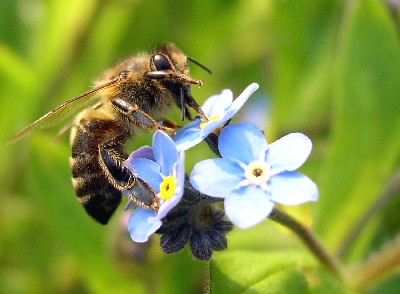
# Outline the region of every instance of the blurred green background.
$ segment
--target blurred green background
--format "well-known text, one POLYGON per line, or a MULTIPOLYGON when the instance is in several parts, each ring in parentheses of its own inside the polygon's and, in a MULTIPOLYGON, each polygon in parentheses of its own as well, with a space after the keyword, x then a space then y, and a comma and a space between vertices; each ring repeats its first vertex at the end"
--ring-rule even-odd
MULTIPOLYGON (((241 120, 258 117, 259 126, 264 129, 269 143, 289 132, 304 132, 314 141, 314 149, 310 159, 301 170, 317 182, 321 200, 311 206, 316 231, 328 248, 350 266, 358 263, 396 237, 400 227, 398 185, 386 194, 387 187, 398 167, 400 148, 400 82, 399 1, 370 0, 358 1, 258 1, 201 1, 117 0, 113 1, 75 0, 2 0, 0 4, 0 145, 0 293, 163 293, 201 293, 210 280, 208 264, 194 259, 188 250, 169 256, 162 253, 156 237, 150 245, 134 246, 124 228, 126 217, 121 206, 109 225, 102 227, 87 216, 76 199, 71 183, 68 159, 70 152, 67 138, 52 144, 58 127, 37 132, 13 145, 6 146, 6 142, 22 128, 61 103, 88 90, 98 74, 125 56, 150 49, 155 44, 172 41, 187 54, 213 70, 212 76, 192 64, 191 71, 193 78, 205 80, 205 86, 193 90, 194 96, 200 104, 209 96, 229 87, 237 95, 252 82, 260 83, 260 88, 241 112, 241 120)), ((277 252, 284 259, 286 251, 308 253, 297 239, 282 232, 271 222, 266 222, 245 232, 235 229, 229 236, 229 250, 216 254, 217 267, 223 268, 229 254, 240 251, 277 252)), ((400 287, 400 274, 395 274, 369 289, 366 293, 396 293, 400 287)), ((212 155, 203 143, 188 155, 188 171, 199 160, 212 155)), ((305 274, 308 287, 303 288, 312 293, 327 293, 324 280, 315 281, 305 274)), ((130 151, 151 142, 151 132, 145 132, 129 146, 130 151)), ((171 111, 171 117, 179 118, 179 110, 171 111)), ((309 268, 319 268, 315 262, 307 262, 309 268)))

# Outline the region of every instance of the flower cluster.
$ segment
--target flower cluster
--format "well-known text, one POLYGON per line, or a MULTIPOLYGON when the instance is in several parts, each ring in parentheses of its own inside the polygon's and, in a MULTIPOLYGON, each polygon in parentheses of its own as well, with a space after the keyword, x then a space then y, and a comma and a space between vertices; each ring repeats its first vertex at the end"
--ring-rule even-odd
POLYGON ((158 210, 140 206, 131 194, 127 209, 135 207, 129 219, 128 229, 133 240, 137 242, 146 242, 153 233, 161 234, 161 246, 166 253, 177 252, 189 243, 194 257, 205 260, 210 258, 214 250, 224 250, 227 246, 226 233, 232 229, 232 223, 242 229, 256 225, 269 216, 276 202, 285 205, 296 205, 319 199, 316 185, 306 176, 296 171, 305 161, 310 154, 312 146, 311 142, 304 134, 292 133, 271 144, 266 141, 263 132, 252 123, 227 124, 258 87, 258 84, 251 84, 234 102, 231 90, 224 90, 221 94, 210 97, 201 108, 209 120, 205 121, 198 118, 182 128, 171 138, 160 130, 154 134, 152 147, 143 147, 132 153, 125 163, 128 168, 151 186, 157 195, 158 210), (207 159, 196 164, 190 176, 186 176, 184 166, 184 151, 194 146, 204 140, 220 158, 207 159), (224 201, 224 210, 219 209, 216 203, 224 201))
POLYGON ((240 228, 248 228, 260 222, 268 216, 272 210, 275 202, 286 205, 296 205, 311 201, 316 201, 318 197, 317 187, 309 178, 295 171, 299 167, 304 163, 311 151, 311 142, 305 135, 298 133, 290 134, 269 145, 266 141, 263 134, 255 125, 247 123, 226 126, 220 133, 218 145, 222 158, 210 159, 199 162, 194 168, 191 175, 191 182, 194 187, 204 194, 224 199, 225 212, 231 221, 240 228))
MULTIPOLYGON (((159 208, 157 212, 152 209, 139 206, 133 212, 130 217, 128 227, 130 233, 133 240, 137 242, 146 242, 149 236, 162 226, 162 220, 167 214, 181 199, 184 191, 183 187, 184 183, 184 152, 178 152, 175 145, 169 136, 162 131, 158 131, 154 134, 153 143, 153 148, 147 147, 143 147, 132 153, 126 162, 126 166, 149 184, 156 192, 159 200, 159 208)), ((129 200, 127 208, 135 204, 134 198, 129 200)))

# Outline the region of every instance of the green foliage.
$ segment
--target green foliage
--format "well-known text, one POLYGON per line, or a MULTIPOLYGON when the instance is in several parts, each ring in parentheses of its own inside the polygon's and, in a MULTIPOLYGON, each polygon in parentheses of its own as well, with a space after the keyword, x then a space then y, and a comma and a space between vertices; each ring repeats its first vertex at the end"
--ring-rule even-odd
POLYGON ((331 139, 331 152, 324 167, 322 179, 320 185, 321 193, 327 195, 320 203, 319 209, 324 212, 326 220, 319 222, 319 228, 333 246, 337 247, 349 232, 339 223, 334 223, 330 221, 333 217, 345 219, 350 223, 356 222, 384 188, 391 176, 398 160, 400 139, 400 122, 399 115, 400 105, 399 94, 400 86, 398 79, 400 75, 400 48, 395 30, 384 7, 372 0, 348 5, 346 18, 343 22, 343 27, 339 32, 335 61, 334 76, 334 106, 332 134, 331 139), (334 211, 327 209, 337 202, 342 204, 334 211), (380 44, 375 46, 369 44, 380 44))
MULTIPOLYGON (((400 202, 387 200, 383 205, 378 205, 391 178, 398 167, 400 148, 400 8, 385 1, 366 0, 344 1, 199 1, 138 1, 128 0, 106 1, 19 0, 0 2, 0 102, 1 116, 0 143, 3 147, 0 159, 0 293, 111 293, 202 293, 205 286, 217 293, 328 293, 346 293, 352 290, 321 267, 296 238, 275 229, 270 221, 247 231, 234 230, 228 237, 230 247, 212 258, 210 274, 206 263, 194 260, 188 251, 169 256, 162 254, 156 237, 149 246, 137 248, 130 241, 123 224, 124 213, 122 207, 105 228, 88 218, 73 194, 68 163, 70 152, 66 138, 55 144, 50 143, 58 128, 38 132, 6 148, 6 143, 18 130, 61 103, 86 91, 98 74, 124 56, 149 49, 155 44, 172 41, 185 52, 213 70, 212 76, 191 65, 192 77, 206 81, 202 89, 193 89, 194 96, 200 104, 210 95, 229 87, 236 95, 253 81, 261 84, 255 99, 268 99, 265 133, 269 142, 288 132, 303 132, 312 139, 314 146, 311 158, 302 171, 315 180, 320 189, 320 201, 312 205, 316 232, 324 244, 346 264, 360 263, 399 232, 398 211, 400 202), (385 214, 390 203, 390 215, 385 214)), ((364 290, 368 293, 394 293, 400 287, 398 274, 364 290)), ((189 152, 187 167, 210 154, 203 143, 201 152, 189 152)), ((129 151, 150 142, 151 132, 142 132, 129 147, 129 151)), ((178 122, 179 110, 170 114, 178 122)))
POLYGON ((256 252, 237 250, 217 255, 211 263, 212 283, 212 293, 320 293, 348 293, 341 284, 333 279, 325 272, 317 272, 320 271, 310 256, 298 251, 284 251, 256 252))
POLYGON ((212 268, 213 281, 212 285, 213 289, 213 293, 240 293, 253 291, 257 293, 304 293, 307 287, 305 278, 301 271, 296 270, 296 260, 286 254, 284 257, 280 254, 268 253, 262 254, 251 252, 245 252, 235 251, 217 256, 211 264, 212 268))

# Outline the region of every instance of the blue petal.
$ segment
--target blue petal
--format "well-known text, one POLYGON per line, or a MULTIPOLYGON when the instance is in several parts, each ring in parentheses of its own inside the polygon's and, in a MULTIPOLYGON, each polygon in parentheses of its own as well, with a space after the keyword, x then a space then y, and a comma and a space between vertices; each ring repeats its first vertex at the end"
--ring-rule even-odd
POLYGON ((305 203, 310 201, 314 201, 318 200, 318 189, 315 183, 306 176, 300 173, 296 172, 283 172, 272 177, 269 182, 270 190, 270 200, 285 205, 297 205, 305 203))
POLYGON ((182 151, 180 151, 179 154, 179 160, 177 164, 176 171, 177 185, 178 188, 183 190, 185 179, 185 153, 182 151))
POLYGON ((225 114, 223 120, 226 121, 233 117, 241 108, 252 94, 260 87, 257 83, 253 83, 247 87, 233 102, 225 114))
POLYGON ((142 179, 152 186, 154 190, 158 193, 160 192, 160 185, 163 180, 162 175, 160 171, 160 166, 155 162, 151 160, 144 158, 137 158, 130 162, 128 166, 127 166, 130 170, 134 172, 142 179))
POLYGON ((167 176, 172 175, 173 171, 174 164, 178 161, 178 152, 175 144, 169 136, 163 132, 159 130, 155 132, 153 139, 153 149, 154 155, 156 162, 160 165, 162 173, 167 176))
POLYGON ((200 124, 201 120, 198 118, 187 125, 181 128, 177 131, 175 135, 172 136, 172 140, 173 140, 176 146, 176 147, 179 151, 186 150, 198 144, 199 143, 203 140, 200 133, 201 132, 200 128, 200 124))
POLYGON ((273 202, 269 200, 266 192, 258 186, 252 185, 244 186, 234 190, 230 193, 229 197, 224 200, 224 205, 226 214, 231 221, 237 226, 242 229, 246 229, 259 223, 265 219, 271 212, 274 206, 273 202))
POLYGON ((157 230, 162 224, 162 222, 156 218, 156 213, 154 210, 148 209, 142 207, 138 207, 135 211, 133 211, 129 219, 128 228, 130 234, 133 241, 138 242, 144 242, 148 241, 149 236, 157 230))
POLYGON ((175 195, 170 199, 164 202, 159 209, 158 213, 157 218, 161 220, 163 218, 167 215, 169 211, 173 209, 180 201, 182 198, 184 189, 179 189, 175 195))
POLYGON ((161 220, 164 217, 180 202, 178 201, 181 201, 183 194, 183 189, 182 189, 178 191, 180 193, 175 194, 172 198, 164 202, 159 208, 157 218, 161 220))
POLYGON ((240 109, 248 99, 253 92, 259 88, 258 84, 253 83, 244 90, 241 95, 231 103, 232 99, 232 92, 229 90, 224 90, 220 96, 227 101, 221 102, 216 106, 212 109, 210 114, 205 113, 210 117, 213 116, 220 116, 220 120, 211 121, 204 126, 201 131, 203 140, 207 136, 217 128, 233 117, 240 109), (227 97, 222 97, 225 92, 227 97))
POLYGON ((236 159, 246 164, 246 165, 255 160, 259 160, 262 154, 264 154, 268 147, 267 143, 262 132, 253 124, 249 123, 239 123, 241 124, 229 125, 223 129, 219 137, 219 150, 223 158, 236 159))
POLYGON ((169 211, 177 205, 180 201, 182 197, 184 192, 185 170, 185 165, 184 163, 185 155, 183 151, 179 153, 179 160, 176 166, 176 172, 174 173, 174 177, 175 177, 177 181, 177 185, 175 189, 175 194, 168 200, 162 203, 161 207, 159 209, 157 217, 161 219, 167 215, 169 211))
POLYGON ((258 88, 258 84, 253 83, 245 89, 241 95, 232 103, 232 92, 229 90, 223 90, 221 94, 212 96, 203 104, 202 109, 207 117, 219 116, 220 120, 212 120, 204 125, 204 127, 200 128, 201 119, 197 119, 179 130, 177 132, 172 138, 176 145, 178 150, 186 150, 196 145, 204 139, 217 128, 235 115, 247 100, 252 93, 258 88))
POLYGON ((295 170, 301 166, 305 162, 309 155, 311 151, 312 147, 312 143, 310 139, 306 136, 300 133, 291 133, 274 142, 270 144, 268 149, 266 153, 266 160, 273 168, 291 171, 295 170))
POLYGON ((244 170, 237 161, 221 158, 215 158, 202 161, 196 164, 191 174, 190 181, 194 188, 203 193, 215 197, 227 197, 230 191, 236 187, 244 178, 244 170))
POLYGON ((181 189, 177 189, 176 192, 176 194, 170 199, 163 202, 159 209, 157 216, 157 218, 161 220, 163 218, 167 215, 169 211, 173 209, 180 201, 182 199, 183 193, 184 192, 183 187, 181 189))
POLYGON ((217 115, 218 115, 222 116, 226 109, 230 107, 232 103, 233 97, 232 91, 225 89, 218 95, 214 95, 207 99, 201 108, 208 118, 209 117, 217 115))
POLYGON ((143 146, 138 149, 131 154, 126 161, 127 162, 134 160, 132 159, 141 158, 145 158, 155 161, 154 156, 152 148, 148 146, 143 146))
POLYGON ((216 129, 227 121, 230 118, 226 118, 225 120, 220 119, 218 120, 213 120, 206 123, 201 130, 201 136, 202 140, 205 138, 216 129))

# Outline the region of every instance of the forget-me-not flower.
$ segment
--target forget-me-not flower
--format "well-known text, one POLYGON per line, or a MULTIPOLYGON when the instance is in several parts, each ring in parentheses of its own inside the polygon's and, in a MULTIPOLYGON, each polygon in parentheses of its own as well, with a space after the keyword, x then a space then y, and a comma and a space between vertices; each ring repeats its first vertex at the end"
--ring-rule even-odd
POLYGON ((208 135, 221 125, 233 117, 249 98, 251 94, 257 90, 259 86, 256 82, 250 85, 233 101, 233 96, 232 91, 226 89, 221 92, 221 94, 212 96, 208 99, 205 102, 201 108, 210 121, 206 122, 199 117, 187 125, 179 129, 175 135, 172 138, 179 150, 186 150, 196 145, 206 138, 208 135))
POLYGON ((234 224, 241 228, 248 228, 259 223, 271 213, 275 202, 285 205, 296 205, 311 201, 316 201, 318 197, 317 186, 306 176, 295 171, 303 164, 311 152, 312 144, 308 137, 299 133, 292 133, 271 144, 267 143, 262 132, 253 124, 247 123, 226 126, 220 133, 218 147, 222 158, 209 159, 198 163, 194 168, 191 175, 191 184, 202 193, 215 197, 224 198, 225 213, 234 224))
MULTIPOLYGON (((154 135, 152 148, 148 147, 143 147, 134 152, 125 162, 128 169, 135 173, 152 187, 157 194, 159 202, 159 207, 158 211, 139 206, 132 213, 129 219, 128 229, 133 240, 137 242, 146 242, 151 234, 161 227, 163 219, 172 208, 176 206, 182 197, 184 189, 184 179, 185 175, 184 168, 184 152, 179 152, 171 138, 162 131, 157 131, 154 135)), ((127 205, 132 207, 132 201, 127 205)))

